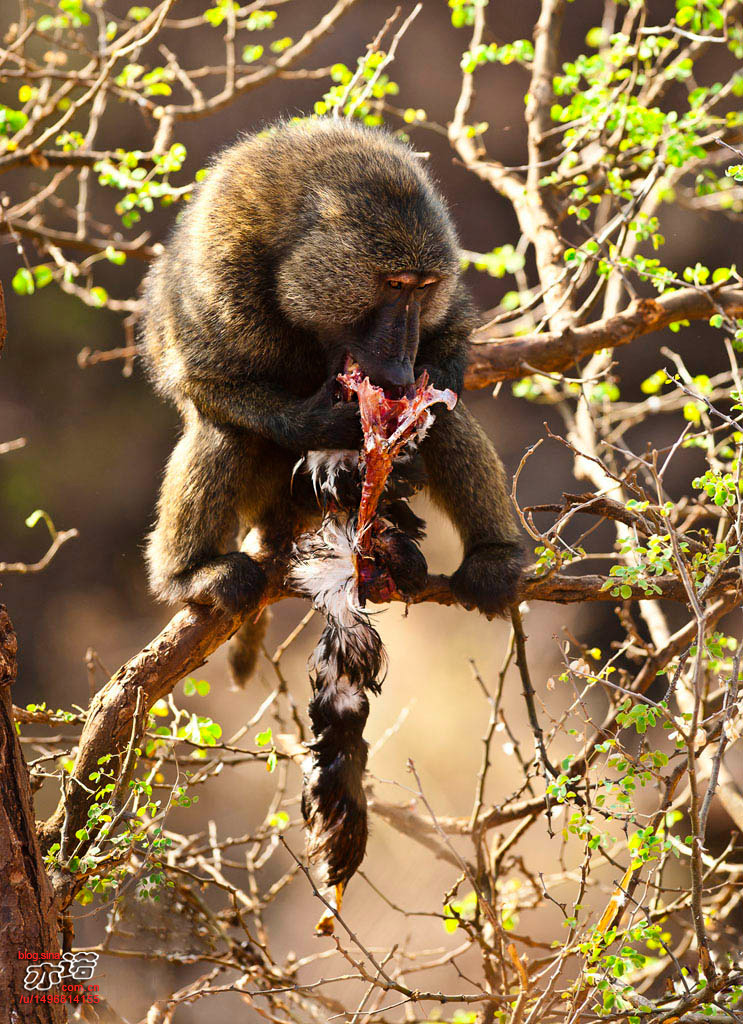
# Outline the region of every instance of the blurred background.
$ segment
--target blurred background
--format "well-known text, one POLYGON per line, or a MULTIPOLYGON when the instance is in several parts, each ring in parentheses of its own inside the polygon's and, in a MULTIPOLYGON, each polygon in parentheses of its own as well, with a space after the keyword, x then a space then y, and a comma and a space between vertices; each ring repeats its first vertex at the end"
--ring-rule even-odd
MULTIPOLYGON (((148 594, 142 554, 164 463, 178 435, 177 415, 152 394, 138 362, 127 379, 117 361, 80 370, 75 359, 81 348, 106 349, 124 344, 120 319, 49 288, 30 298, 17 296, 9 286, 19 258, 6 236, 0 258, 8 315, 8 337, 0 363, 0 442, 23 436, 28 445, 0 459, 0 560, 35 562, 47 548, 42 524, 29 531, 23 520, 37 507, 47 511, 58 528, 79 530, 42 575, 3 576, 0 593, 18 632, 20 672, 14 702, 45 701, 53 707, 86 706, 91 693, 85 653, 91 647, 110 673, 152 638, 173 614, 148 594)), ((405 762, 412 757, 437 814, 469 814, 489 708, 474 680, 471 659, 490 688, 503 659, 508 627, 451 607, 419 606, 406 615, 396 606, 378 617, 391 664, 381 697, 374 699, 366 737, 373 743, 398 724, 370 764, 376 778, 410 785, 405 762)), ((400 86, 400 106, 426 109, 430 119, 445 125, 451 117, 460 87, 460 58, 469 41, 469 30, 454 30, 446 0, 426 0, 389 73, 400 86)), ((511 206, 456 162, 444 136, 414 128, 410 138, 424 152, 451 206, 464 249, 485 252, 519 238, 511 206)), ((280 116, 310 112, 328 85, 322 81, 276 81, 209 119, 179 125, 175 137, 186 145, 191 171, 242 133, 280 116)), ((364 869, 389 897, 412 909, 440 911, 439 895, 455 880, 456 870, 420 855, 420 849, 375 820, 364 869)), ((579 608, 534 604, 526 619, 533 679, 548 708, 558 713, 567 697, 545 683, 560 667, 564 630, 605 649, 615 633, 612 602, 579 608)), ((250 766, 211 781, 196 807, 172 812, 171 827, 196 832, 212 817, 225 833, 240 834, 263 821, 273 783, 258 766, 250 766)), ((491 155, 506 164, 522 164, 525 156, 523 112, 527 73, 515 65, 489 65, 478 73, 474 118, 490 122, 486 140, 491 155)), ((547 424, 558 431, 562 424, 553 409, 514 398, 506 385, 495 401, 488 392, 467 394, 466 401, 488 431, 511 473, 547 424)), ((651 336, 617 352, 623 399, 640 397, 639 383, 663 363, 658 347, 671 340, 692 371, 711 374, 722 357, 707 327, 695 324, 678 335, 651 336)), ((670 244, 664 256, 672 268, 700 261, 713 267, 735 260, 729 222, 668 207, 662 229, 670 244)), ((209 698, 177 698, 223 724, 226 735, 254 714, 275 681, 266 661, 247 692, 230 691, 223 649, 198 674, 212 684, 209 698)), ((396 4, 387 0, 362 0, 313 51, 309 67, 343 61, 351 68, 396 4)), ((101 969, 105 994, 120 1011, 135 1016, 170 984, 169 968, 115 962, 101 969)), ((520 504, 559 502, 563 491, 580 491, 568 452, 554 443, 543 445, 521 479, 520 504)), ((299 954, 318 949, 311 931, 318 909, 306 884, 295 884, 288 898, 273 904, 274 936, 299 954)), ((400 930, 400 915, 378 900, 364 881, 358 878, 349 890, 347 911, 370 945, 388 945, 400 930)), ((498 42, 531 35, 540 5, 534 0, 490 5, 489 26, 498 42)), ((424 549, 432 571, 452 571, 461 553, 451 527, 422 500, 430 532, 424 549)), ((569 5, 563 44, 565 60, 584 50, 586 32, 600 21, 603 4, 590 0, 569 5)), ((310 691, 304 664, 321 627, 314 621, 286 656, 286 676, 299 707, 305 707, 310 691)), ((495 803, 511 792, 521 776, 504 736, 493 747, 496 761, 485 799, 495 803)), ((279 8, 281 31, 296 38, 331 6, 327 0, 302 0, 279 8)), ((468 270, 468 280, 481 309, 493 308, 513 283, 468 270)), ((147 145, 144 127, 127 107, 111 138, 100 138, 100 147, 147 145)), ((298 600, 277 605, 267 642, 271 651, 307 611, 298 600)), ((405 920, 413 941, 433 949, 452 941, 436 919, 405 920)), ((676 424, 659 419, 635 427, 634 448, 676 436, 676 424)), ((121 298, 133 293, 144 266, 130 260, 123 271, 112 267, 111 292, 121 298)), ((198 53, 184 54, 185 63, 220 62, 220 33, 204 29, 198 53)), ((101 925, 91 906, 79 922, 77 943, 95 942, 101 925)), ((693 452, 680 458, 672 485, 683 494, 697 465, 693 452)), ((515 724, 522 720, 520 686, 513 673, 505 706, 515 724)), ((522 922, 520 930, 548 936, 558 919, 547 909, 536 923, 522 922)), ((147 224, 163 239, 176 211, 154 214, 147 224)), ((2 192, 29 187, 26 169, 0 182, 2 192)), ((379 781, 381 798, 402 801, 406 794, 379 781)), ((175 929, 150 907, 146 925, 175 929)), ((184 1022, 214 1019, 199 1008, 182 1013, 184 1022)), ((41 791, 38 808, 41 818, 51 809, 52 795, 41 791)), ((179 15, 199 12, 204 4, 183 3, 179 15)), ((526 727, 518 733, 531 757, 531 738, 526 727)), ((659 23, 675 5, 656 4, 659 23)), ((101 210, 110 209, 111 193, 100 196, 101 210)))

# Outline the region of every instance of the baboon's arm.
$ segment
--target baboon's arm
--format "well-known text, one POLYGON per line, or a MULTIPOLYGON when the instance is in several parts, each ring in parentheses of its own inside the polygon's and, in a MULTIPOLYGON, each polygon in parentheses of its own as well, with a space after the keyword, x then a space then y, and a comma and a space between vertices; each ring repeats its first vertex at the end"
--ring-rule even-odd
POLYGON ((210 378, 190 378, 182 387, 183 392, 204 418, 221 426, 231 426, 255 432, 286 448, 300 452, 315 449, 357 448, 360 443, 360 426, 357 406, 349 405, 331 406, 331 390, 327 383, 312 397, 301 399, 277 388, 258 382, 223 382, 210 378))
POLYGON ((503 614, 517 597, 523 554, 518 527, 515 521, 504 468, 490 440, 461 401, 454 410, 440 414, 420 447, 427 471, 429 494, 447 515, 459 533, 463 543, 464 560, 451 579, 452 590, 461 604, 478 608, 488 614, 503 614))

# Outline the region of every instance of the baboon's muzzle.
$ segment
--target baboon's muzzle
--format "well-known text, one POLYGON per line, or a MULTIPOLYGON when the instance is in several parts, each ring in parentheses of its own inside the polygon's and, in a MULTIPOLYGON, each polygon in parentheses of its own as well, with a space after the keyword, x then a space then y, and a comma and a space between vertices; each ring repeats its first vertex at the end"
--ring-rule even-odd
POLYGON ((375 314, 367 334, 352 350, 352 355, 362 372, 375 385, 383 388, 388 397, 398 398, 404 395, 412 396, 415 382, 414 366, 419 344, 419 299, 405 289, 395 301, 382 305, 375 314))

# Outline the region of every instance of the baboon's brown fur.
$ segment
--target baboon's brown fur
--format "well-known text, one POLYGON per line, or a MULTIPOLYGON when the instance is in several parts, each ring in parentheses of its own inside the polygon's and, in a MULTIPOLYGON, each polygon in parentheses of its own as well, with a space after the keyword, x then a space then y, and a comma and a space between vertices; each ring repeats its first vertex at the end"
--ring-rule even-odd
MULTIPOLYGON (((461 393, 473 318, 469 298, 460 280, 457 237, 441 197, 414 151, 384 132, 331 120, 279 125, 244 139, 219 155, 147 279, 144 339, 148 366, 157 389, 179 406, 185 428, 168 464, 158 506, 158 522, 149 539, 148 558, 152 590, 163 600, 215 603, 230 608, 256 605, 266 583, 258 560, 239 547, 252 527, 260 533, 264 557, 284 557, 296 532, 312 513, 292 487, 292 469, 303 451, 359 448, 360 432, 356 405, 332 404, 332 383, 349 351, 375 382, 396 384, 427 368, 434 385, 461 393)), ((429 491, 460 532, 465 556, 451 583, 459 601, 490 614, 503 612, 516 594, 521 554, 502 464, 484 433, 461 402, 453 412, 442 411, 421 447, 429 491)), ((253 664, 243 642, 239 673, 253 664)))

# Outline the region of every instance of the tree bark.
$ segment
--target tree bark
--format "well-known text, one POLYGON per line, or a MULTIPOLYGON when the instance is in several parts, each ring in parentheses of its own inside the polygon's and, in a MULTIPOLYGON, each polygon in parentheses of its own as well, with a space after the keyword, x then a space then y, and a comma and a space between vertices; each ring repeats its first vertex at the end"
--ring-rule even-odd
POLYGON ((64 1004, 22 1004, 19 999, 24 992, 24 978, 28 960, 19 959, 19 952, 28 951, 39 955, 60 952, 57 928, 57 910, 51 885, 45 871, 36 835, 29 775, 14 723, 10 688, 15 679, 17 643, 10 619, 4 606, 0 604, 0 875, 2 887, 0 902, 0 1019, 14 1024, 27 1021, 36 1024, 62 1024, 66 1019, 64 1004))
POLYGON ((465 388, 480 389, 503 380, 516 380, 529 375, 535 370, 547 373, 566 370, 598 350, 623 346, 642 336, 657 332, 680 320, 709 319, 714 313, 722 313, 730 317, 740 317, 743 313, 743 290, 734 287, 722 288, 694 288, 682 289, 653 298, 640 298, 616 315, 576 327, 491 340, 491 329, 487 324, 476 332, 471 346, 469 363, 465 376, 465 388))

